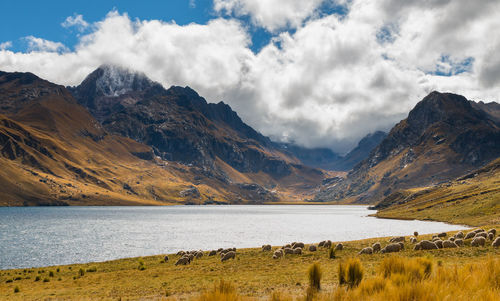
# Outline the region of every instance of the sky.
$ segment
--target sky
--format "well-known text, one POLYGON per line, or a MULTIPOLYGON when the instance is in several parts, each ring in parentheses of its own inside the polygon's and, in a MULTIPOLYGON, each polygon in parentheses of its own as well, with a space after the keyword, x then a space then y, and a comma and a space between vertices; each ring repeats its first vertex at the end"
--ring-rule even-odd
POLYGON ((77 85, 91 72, 102 64, 114 64, 144 73, 167 88, 173 85, 190 86, 208 101, 228 103, 249 125, 276 140, 294 142, 307 147, 328 147, 340 153, 348 152, 366 134, 379 130, 387 131, 406 116, 415 104, 433 90, 457 93, 477 101, 500 101, 500 0, 486 0, 261 0, 61 1, 0 1, 0 70, 30 72, 55 83, 66 85, 77 85))

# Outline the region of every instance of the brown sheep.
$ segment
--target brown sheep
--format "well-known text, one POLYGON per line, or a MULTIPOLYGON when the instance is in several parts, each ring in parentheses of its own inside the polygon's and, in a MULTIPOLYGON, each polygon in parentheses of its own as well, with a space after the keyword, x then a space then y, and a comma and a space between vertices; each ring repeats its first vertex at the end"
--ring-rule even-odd
POLYGON ((309 246, 308 250, 312 252, 313 252, 317 251, 317 247, 314 245, 309 245, 309 246))
POLYGON ((489 230, 488 229, 487 233, 493 233, 494 237, 496 234, 496 229, 493 228, 489 230))
POLYGON ((378 242, 374 243, 372 246, 373 252, 379 252, 381 249, 381 244, 378 242))
POLYGON ((471 245, 472 246, 474 247, 483 246, 485 245, 486 239, 484 237, 480 236, 478 237, 476 237, 472 240, 471 245))
POLYGON ((439 249, 442 249, 443 247, 443 241, 441 240, 438 240, 434 241, 434 242, 439 249))
POLYGON ((344 244, 340 243, 336 245, 335 250, 336 251, 344 250, 343 249, 343 245, 344 244))
POLYGON ((301 255, 302 253, 302 248, 298 248, 300 247, 293 249, 293 254, 296 254, 301 255))
POLYGON ((388 245, 381 250, 381 253, 386 253, 399 252, 401 249, 401 247, 399 243, 392 243, 388 245))
POLYGON ((474 238, 476 237, 480 237, 480 236, 486 239, 488 235, 487 234, 486 232, 478 232, 474 237, 474 238))
POLYGON ((168 262, 169 258, 167 254, 164 258, 164 262, 168 262))
POLYGON ((474 238, 474 237, 476 233, 476 232, 471 231, 473 232, 469 232, 466 234, 464 239, 466 240, 469 239, 474 238))
POLYGON ((278 259, 279 258, 283 256, 283 252, 282 249, 278 249, 280 250, 276 250, 273 255, 273 259, 274 257, 275 255, 278 259))
POLYGON ((498 237, 493 241, 492 246, 493 247, 500 247, 500 237, 498 237))
POLYGON ((455 238, 463 239, 464 237, 464 233, 461 231, 455 234, 455 238))
POLYGON ((373 254, 373 248, 369 247, 365 247, 367 248, 364 248, 358 253, 359 255, 364 254, 373 254))
POLYGON ((230 251, 228 252, 221 258, 221 262, 223 262, 232 258, 234 261, 236 253, 234 251, 230 251))
POLYGON ((326 241, 321 241, 318 245, 318 247, 323 247, 326 241))
POLYGON ((292 249, 299 248, 303 248, 305 247, 304 243, 300 242, 295 242, 297 243, 292 244, 292 249))
POLYGON ((450 240, 446 240, 442 242, 443 246, 443 248, 455 248, 459 247, 452 241, 450 240))
POLYGON ((329 249, 329 247, 330 249, 332 245, 332 241, 331 240, 327 240, 324 244, 324 247, 329 249))
POLYGON ((177 262, 175 263, 176 267, 178 265, 186 265, 190 263, 190 261, 189 257, 185 256, 184 256, 180 258, 179 258, 177 262))
POLYGON ((403 236, 399 237, 394 237, 389 240, 389 242, 394 243, 403 242, 405 241, 405 237, 403 236))
POLYGON ((210 250, 209 256, 214 256, 218 253, 217 252, 216 250, 212 250, 211 252, 210 250))
POLYGON ((423 240, 418 243, 418 244, 422 250, 427 250, 438 249, 438 246, 434 242, 426 240, 423 240))
POLYGON ((447 233, 445 232, 441 232, 443 233, 439 233, 437 236, 441 238, 448 236, 447 235, 447 233))
POLYGON ((262 251, 271 251, 272 248, 271 245, 263 245, 262 247, 262 251))
POLYGON ((459 238, 455 239, 454 243, 458 246, 460 247, 464 245, 464 243, 463 239, 457 239, 459 238))
POLYGON ((488 233, 488 238, 491 242, 494 238, 494 234, 492 233, 488 233))

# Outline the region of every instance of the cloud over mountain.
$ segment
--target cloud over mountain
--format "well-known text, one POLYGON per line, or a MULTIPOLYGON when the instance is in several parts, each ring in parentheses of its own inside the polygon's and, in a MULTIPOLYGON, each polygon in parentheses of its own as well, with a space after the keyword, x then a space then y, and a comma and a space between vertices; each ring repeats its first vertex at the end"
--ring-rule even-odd
POLYGON ((103 63, 123 65, 142 72, 164 85, 189 85, 213 103, 222 100, 231 105, 246 122, 263 133, 282 140, 293 140, 305 146, 327 146, 339 151, 348 151, 362 136, 379 129, 386 130, 403 118, 419 99, 432 90, 449 91, 462 94, 471 99, 496 100, 500 92, 500 36, 494 34, 500 26, 500 4, 496 1, 444 1, 356 0, 335 2, 348 7, 345 15, 319 13, 320 6, 330 1, 286 1, 278 5, 273 1, 253 0, 214 0, 214 10, 224 16, 214 18, 206 24, 179 25, 155 20, 132 20, 125 14, 110 12, 102 21, 89 25, 91 32, 80 37, 80 42, 73 51, 60 51, 62 45, 49 41, 37 44, 55 47, 34 47, 30 53, 14 52, 6 48, 0 49, 0 69, 7 71, 29 71, 55 82, 67 85, 76 85, 89 73, 103 63), (262 27, 274 33, 272 40, 257 53, 250 51, 252 26, 262 27), (246 24, 240 16, 248 16, 253 25, 246 24))

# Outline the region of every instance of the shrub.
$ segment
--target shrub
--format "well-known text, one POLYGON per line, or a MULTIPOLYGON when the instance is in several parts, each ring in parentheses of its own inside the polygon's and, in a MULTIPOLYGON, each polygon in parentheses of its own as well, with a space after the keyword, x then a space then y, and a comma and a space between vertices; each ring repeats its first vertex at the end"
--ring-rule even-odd
POLYGON ((349 258, 346 264, 346 281, 349 287, 352 288, 358 286, 361 281, 363 277, 363 270, 362 265, 359 259, 357 258, 349 258))
POLYGON ((97 271, 97 267, 94 266, 94 267, 89 268, 85 271, 88 272, 96 272, 97 271))
POLYGON ((198 299, 200 301, 217 301, 221 300, 226 301, 233 301, 240 300, 240 297, 237 295, 235 287, 229 282, 227 282, 221 279, 218 283, 215 283, 213 289, 209 291, 202 293, 198 299))
POLYGON ((57 272, 59 273, 60 272, 60 268, 57 268, 56 271, 57 272))
POLYGON ((410 282, 419 281, 427 278, 431 275, 432 271, 432 263, 430 259, 424 258, 417 258, 413 259, 405 258, 398 256, 393 256, 386 258, 382 261, 380 269, 381 269, 381 274, 386 278, 390 278, 397 284, 403 285, 406 282, 410 282))
POLYGON ((144 261, 141 259, 139 259, 139 264, 138 269, 141 271, 145 270, 146 268, 144 264, 144 261))
POLYGON ((12 283, 13 281, 13 279, 8 279, 7 278, 6 283, 12 283))
POLYGON ((308 271, 309 283, 310 287, 316 290, 320 290, 320 285, 321 281, 322 273, 321 269, 318 263, 314 263, 309 267, 308 271))
POLYGON ((329 258, 331 259, 335 259, 335 251, 333 247, 330 247, 328 254, 329 258))
POLYGON ((23 277, 19 277, 19 276, 13 279, 16 281, 23 279, 21 278, 23 277))
POLYGON ((20 289, 17 285, 14 289, 14 293, 19 293, 20 291, 20 289))
POLYGON ((50 282, 49 278, 44 278, 43 282, 50 282))
POLYGON ((84 276, 85 272, 82 267, 81 269, 80 267, 78 274, 80 277, 84 276))
POLYGON ((345 268, 343 263, 341 262, 339 262, 338 269, 338 275, 339 285, 343 285, 346 284, 345 273, 345 268))
POLYGON ((41 280, 40 276, 36 276, 35 281, 36 282, 41 280))
POLYGON ((53 271, 49 271, 49 277, 54 277, 54 272, 53 271))

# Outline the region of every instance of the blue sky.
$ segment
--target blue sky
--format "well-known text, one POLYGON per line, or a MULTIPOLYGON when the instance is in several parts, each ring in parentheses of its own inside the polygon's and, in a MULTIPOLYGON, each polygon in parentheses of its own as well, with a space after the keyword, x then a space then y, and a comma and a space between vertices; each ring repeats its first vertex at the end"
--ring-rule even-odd
POLYGON ((431 91, 454 92, 473 100, 498 101, 500 93, 500 36, 496 33, 500 27, 500 0, 411 1, 391 0, 227 0, 89 1, 22 1, 0 0, 0 70, 32 72, 43 78, 62 85, 77 85, 100 64, 113 64, 143 72, 152 79, 168 87, 172 85, 190 86, 210 102, 225 101, 251 126, 276 140, 293 141, 305 146, 323 146, 342 152, 349 151, 364 135, 377 130, 387 130, 406 116, 409 110, 431 91))

